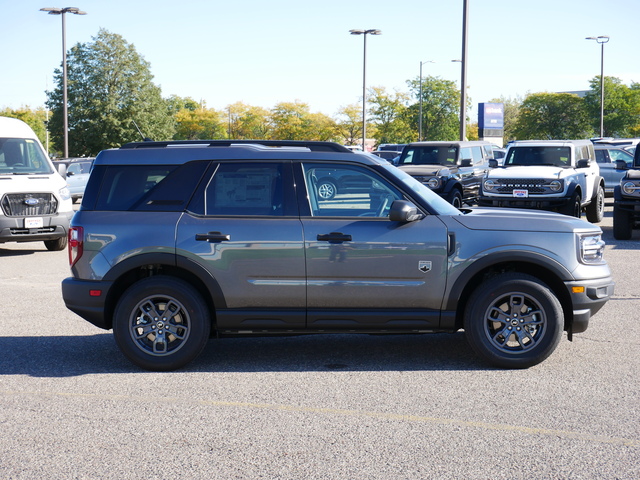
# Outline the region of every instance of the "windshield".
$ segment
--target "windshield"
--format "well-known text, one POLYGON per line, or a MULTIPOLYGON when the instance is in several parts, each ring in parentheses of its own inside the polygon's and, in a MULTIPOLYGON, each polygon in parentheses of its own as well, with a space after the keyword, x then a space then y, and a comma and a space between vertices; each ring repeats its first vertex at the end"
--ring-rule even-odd
POLYGON ((399 163, 401 165, 443 165, 450 166, 456 164, 457 154, 458 147, 448 146, 416 146, 405 149, 399 163))
POLYGON ((509 149, 507 156, 504 162, 504 166, 515 165, 535 165, 533 166, 548 165, 562 167, 571 167, 571 151, 570 147, 540 146, 517 146, 509 149))
POLYGON ((0 138, 0 175, 23 174, 52 174, 53 171, 48 160, 39 143, 32 139, 14 138, 0 138))
POLYGON ((459 215, 463 213, 426 186, 405 172, 391 165, 384 165, 383 167, 390 171, 394 177, 398 179, 403 185, 415 195, 423 199, 425 203, 429 204, 438 215, 459 215))

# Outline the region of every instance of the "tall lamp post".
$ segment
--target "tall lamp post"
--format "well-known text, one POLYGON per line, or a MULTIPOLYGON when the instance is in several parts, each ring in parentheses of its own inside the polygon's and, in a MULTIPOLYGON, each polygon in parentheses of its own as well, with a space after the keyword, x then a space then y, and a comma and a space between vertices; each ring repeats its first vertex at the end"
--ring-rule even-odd
POLYGON ((424 63, 436 63, 433 61, 430 60, 426 61, 421 61, 420 64, 419 90, 419 130, 418 141, 422 141, 422 136, 423 130, 422 126, 423 114, 423 97, 422 93, 423 85, 422 68, 424 63))
POLYGON ((463 17, 462 40, 461 72, 461 87, 460 110, 460 140, 464 142, 466 135, 466 111, 467 95, 466 88, 467 66, 467 48, 468 26, 468 0, 463 0, 463 17))
POLYGON ((357 29, 350 30, 351 35, 363 35, 364 39, 363 73, 363 109, 362 120, 363 124, 362 129, 362 147, 363 151, 366 151, 365 143, 366 141, 366 39, 367 35, 379 35, 382 33, 381 30, 375 29, 369 29, 365 30, 357 29))
POLYGON ((64 158, 68 158, 69 154, 68 149, 68 123, 67 78, 66 45, 66 31, 65 14, 70 13, 78 15, 86 15, 86 12, 82 11, 76 7, 67 7, 63 8, 51 7, 46 7, 39 10, 47 12, 51 15, 61 15, 62 19, 62 29, 63 77, 63 121, 64 143, 64 158))
POLYGON ((610 40, 609 36, 598 36, 596 37, 587 37, 584 39, 590 40, 594 40, 601 45, 601 56, 600 95, 600 137, 604 137, 604 44, 610 40))

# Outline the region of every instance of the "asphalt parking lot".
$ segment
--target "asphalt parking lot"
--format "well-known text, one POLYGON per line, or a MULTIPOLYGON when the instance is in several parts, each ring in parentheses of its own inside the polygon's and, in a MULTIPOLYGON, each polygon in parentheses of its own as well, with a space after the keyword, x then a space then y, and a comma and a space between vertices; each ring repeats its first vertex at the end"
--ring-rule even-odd
POLYGON ((185 370, 167 373, 144 372, 132 366, 118 351, 110 333, 97 329, 66 309, 60 295, 60 281, 68 275, 67 252, 47 252, 41 243, 0 244, 0 326, 0 478, 5 479, 522 479, 640 479, 640 290, 636 281, 640 255, 640 231, 635 231, 631 241, 616 241, 612 235, 611 204, 601 225, 607 242, 606 255, 617 283, 615 297, 592 319, 589 329, 568 342, 565 337, 554 354, 542 364, 524 371, 506 371, 486 367, 471 353, 462 333, 416 336, 327 336, 212 340, 202 356, 185 370))

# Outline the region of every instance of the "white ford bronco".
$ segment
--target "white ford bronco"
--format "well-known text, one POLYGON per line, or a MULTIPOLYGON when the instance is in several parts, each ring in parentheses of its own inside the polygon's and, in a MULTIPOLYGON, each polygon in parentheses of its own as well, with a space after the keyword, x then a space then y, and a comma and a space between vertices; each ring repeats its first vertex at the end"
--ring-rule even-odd
POLYGON ((595 223, 602 221, 604 209, 604 180, 600 175, 592 142, 588 140, 535 140, 513 142, 508 148, 503 166, 489 170, 482 184, 482 190, 478 203, 482 206, 514 207, 552 210, 579 218, 584 210, 588 221, 595 223))

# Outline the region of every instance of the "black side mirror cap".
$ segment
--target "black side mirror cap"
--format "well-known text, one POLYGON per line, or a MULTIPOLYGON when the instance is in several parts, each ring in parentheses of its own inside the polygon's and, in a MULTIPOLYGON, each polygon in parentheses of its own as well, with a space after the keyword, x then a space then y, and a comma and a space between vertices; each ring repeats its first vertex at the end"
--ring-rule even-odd
POLYGON ((628 168, 627 163, 623 160, 616 160, 615 163, 615 168, 618 170, 628 170, 628 168))
POLYGON ((497 168, 499 165, 497 160, 495 159, 489 159, 489 167, 492 168, 497 168))
POLYGON ((472 165, 472 161, 473 160, 464 158, 465 159, 461 159, 460 164, 461 167, 469 167, 472 165))
POLYGON ((589 168, 591 163, 592 162, 588 159, 581 159, 580 161, 579 159, 576 165, 576 168, 589 168))
POLYGON ((404 223, 411 222, 422 219, 423 215, 413 203, 405 200, 395 200, 390 207, 389 218, 391 221, 404 223))

